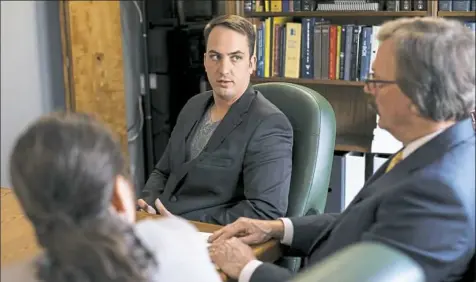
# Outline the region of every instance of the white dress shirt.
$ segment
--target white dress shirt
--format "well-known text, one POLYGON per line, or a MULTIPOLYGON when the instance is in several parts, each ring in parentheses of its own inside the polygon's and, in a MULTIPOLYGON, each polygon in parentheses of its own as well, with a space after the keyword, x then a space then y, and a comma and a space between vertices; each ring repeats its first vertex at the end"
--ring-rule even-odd
MULTIPOLYGON (((402 160, 409 156, 409 155, 442 132, 444 130, 440 130, 427 135, 426 135, 411 142, 406 146, 402 150, 402 160)), ((252 260, 245 266, 240 274, 238 282, 249 282, 253 273, 262 263, 261 261, 257 260, 252 260)), ((283 238, 280 242, 284 245, 290 246, 292 242, 294 230, 292 222, 289 218, 280 218, 284 225, 284 231, 283 238)))

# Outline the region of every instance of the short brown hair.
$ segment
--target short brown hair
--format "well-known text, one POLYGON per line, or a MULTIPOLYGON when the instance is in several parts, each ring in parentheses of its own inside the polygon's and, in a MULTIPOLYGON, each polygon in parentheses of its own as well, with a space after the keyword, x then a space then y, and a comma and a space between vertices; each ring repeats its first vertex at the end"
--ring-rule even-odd
POLYGON ((223 15, 216 17, 209 22, 204 29, 204 36, 206 44, 208 44, 208 39, 211 32, 214 28, 218 26, 222 26, 228 28, 246 36, 248 40, 249 49, 250 57, 254 55, 254 49, 255 45, 256 35, 254 27, 252 23, 246 19, 240 16, 234 15, 223 15))

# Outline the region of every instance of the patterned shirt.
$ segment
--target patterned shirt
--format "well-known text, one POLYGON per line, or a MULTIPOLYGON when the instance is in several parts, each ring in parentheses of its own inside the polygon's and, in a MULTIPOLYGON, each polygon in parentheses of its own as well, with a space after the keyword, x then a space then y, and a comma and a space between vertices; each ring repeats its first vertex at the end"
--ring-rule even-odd
POLYGON ((213 122, 211 119, 211 110, 212 106, 210 106, 205 113, 198 125, 195 127, 190 144, 187 149, 187 161, 191 160, 197 157, 202 151, 206 145, 216 129, 220 123, 220 120, 213 122))

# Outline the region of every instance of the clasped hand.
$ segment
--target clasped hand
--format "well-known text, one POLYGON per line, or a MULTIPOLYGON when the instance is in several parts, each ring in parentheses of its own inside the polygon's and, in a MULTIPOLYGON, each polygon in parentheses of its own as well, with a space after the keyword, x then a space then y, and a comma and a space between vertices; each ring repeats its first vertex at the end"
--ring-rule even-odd
POLYGON ((273 221, 256 220, 245 218, 241 218, 236 221, 218 230, 211 235, 208 240, 211 244, 209 248, 210 257, 217 267, 218 267, 231 278, 237 279, 243 269, 248 263, 256 258, 252 249, 247 245, 261 244, 271 239, 276 232, 273 228, 277 224, 273 221))
POLYGON ((165 216, 169 216, 174 215, 170 212, 169 212, 161 202, 159 198, 157 198, 154 203, 156 208, 156 209, 150 205, 142 199, 138 199, 137 203, 141 210, 150 214, 157 214, 157 210, 159 214, 165 216))

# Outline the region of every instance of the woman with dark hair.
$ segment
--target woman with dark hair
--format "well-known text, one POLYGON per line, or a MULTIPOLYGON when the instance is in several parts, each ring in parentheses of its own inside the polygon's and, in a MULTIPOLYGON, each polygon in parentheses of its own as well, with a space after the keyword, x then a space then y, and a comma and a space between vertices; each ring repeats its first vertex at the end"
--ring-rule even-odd
POLYGON ((49 115, 41 118, 33 124, 19 137, 11 155, 10 172, 13 189, 25 214, 33 225, 39 245, 45 250, 39 256, 24 262, 2 269, 1 281, 91 282, 124 281, 138 282, 143 281, 173 282, 178 281, 222 281, 209 257, 206 243, 194 227, 184 220, 174 217, 152 220, 144 220, 135 225, 135 197, 131 183, 128 179, 127 165, 120 151, 120 146, 105 127, 88 115, 75 113, 49 115))

